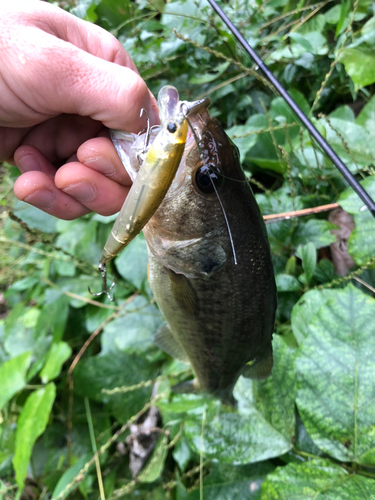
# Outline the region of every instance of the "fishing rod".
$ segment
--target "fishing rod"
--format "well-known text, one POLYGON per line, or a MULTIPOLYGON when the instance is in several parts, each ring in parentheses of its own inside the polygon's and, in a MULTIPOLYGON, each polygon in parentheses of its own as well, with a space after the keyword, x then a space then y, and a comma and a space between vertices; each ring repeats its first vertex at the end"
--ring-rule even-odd
POLYGON ((271 71, 245 39, 214 0, 208 0, 211 6, 231 31, 257 65, 264 75, 271 83, 296 115, 323 151, 329 158, 352 188, 364 203, 375 219, 375 203, 367 192, 355 178, 346 166, 311 122, 276 78, 271 71))

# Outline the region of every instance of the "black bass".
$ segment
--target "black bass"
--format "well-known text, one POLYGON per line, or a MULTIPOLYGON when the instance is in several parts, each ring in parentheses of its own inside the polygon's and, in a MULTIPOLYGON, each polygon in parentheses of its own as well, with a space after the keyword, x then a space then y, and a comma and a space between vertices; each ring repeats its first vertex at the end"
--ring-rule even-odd
POLYGON ((207 108, 209 100, 203 100, 188 117, 195 134, 189 130, 184 153, 175 177, 166 195, 155 213, 143 230, 148 245, 150 286, 168 325, 156 334, 155 344, 174 357, 190 362, 196 376, 195 388, 214 394, 225 402, 233 403, 232 389, 241 374, 253 378, 266 378, 272 369, 272 338, 276 306, 276 290, 268 240, 264 223, 254 196, 241 168, 238 150, 225 133, 218 121, 210 117, 207 108))

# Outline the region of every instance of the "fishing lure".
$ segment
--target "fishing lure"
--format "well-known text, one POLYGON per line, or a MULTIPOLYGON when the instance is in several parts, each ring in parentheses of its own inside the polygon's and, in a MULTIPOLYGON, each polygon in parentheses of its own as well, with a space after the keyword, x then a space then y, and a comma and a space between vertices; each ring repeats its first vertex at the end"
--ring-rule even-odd
POLYGON ((109 299, 113 300, 109 293, 114 283, 107 289, 106 270, 106 264, 111 260, 124 248, 129 244, 151 218, 164 198, 172 182, 184 152, 188 128, 187 119, 188 114, 200 107, 202 102, 206 103, 207 99, 192 102, 180 101, 177 89, 168 85, 161 89, 158 96, 158 103, 161 122, 161 127, 150 128, 148 124, 144 146, 139 151, 139 141, 136 135, 120 131, 111 131, 111 138, 122 161, 129 172, 133 171, 132 178, 133 184, 119 213, 100 257, 98 269, 101 274, 103 286, 102 291, 97 293, 91 293, 96 296, 106 293, 109 299), (134 175, 134 164, 138 167, 134 175))

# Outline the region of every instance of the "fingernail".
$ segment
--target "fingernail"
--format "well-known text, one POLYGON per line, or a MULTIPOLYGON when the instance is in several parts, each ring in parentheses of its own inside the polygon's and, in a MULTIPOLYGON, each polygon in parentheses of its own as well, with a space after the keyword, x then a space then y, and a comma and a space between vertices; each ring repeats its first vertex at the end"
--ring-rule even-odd
POLYGON ((31 171, 40 171, 41 169, 39 164, 32 155, 26 155, 24 156, 23 156, 17 160, 17 166, 22 173, 28 172, 31 171))
POLYGON ((88 202, 93 201, 96 196, 96 190, 95 186, 91 183, 86 181, 81 181, 81 182, 71 185, 64 189, 63 190, 65 193, 71 196, 77 200, 83 202, 88 202))
POLYGON ((47 189, 40 189, 25 198, 24 201, 38 208, 43 209, 47 209, 51 208, 54 203, 55 199, 55 193, 47 189))
POLYGON ((92 167, 97 171, 102 173, 106 175, 110 175, 114 173, 114 167, 112 163, 111 163, 109 159, 102 157, 93 157, 91 158, 85 159, 84 164, 87 166, 92 167))

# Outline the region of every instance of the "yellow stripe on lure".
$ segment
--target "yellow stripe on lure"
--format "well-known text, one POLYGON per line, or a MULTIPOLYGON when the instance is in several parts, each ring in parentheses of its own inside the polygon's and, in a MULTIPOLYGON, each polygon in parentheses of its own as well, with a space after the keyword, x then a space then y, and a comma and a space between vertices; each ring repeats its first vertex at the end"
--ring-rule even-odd
MULTIPOLYGON (((179 165, 185 148, 188 126, 185 114, 184 102, 179 101, 178 90, 171 86, 165 86, 159 92, 158 101, 161 124, 160 130, 146 153, 145 157, 141 160, 139 152, 135 160, 133 155, 133 159, 140 164, 137 176, 133 180, 133 184, 120 211, 100 257, 99 271, 101 272, 103 283, 103 291, 97 294, 106 293, 111 300, 106 284, 106 264, 112 259, 135 238, 153 215, 164 198, 173 180, 179 165)), ((117 131, 111 131, 111 136, 118 153, 127 169, 126 162, 132 160, 124 158, 123 149, 123 143, 128 141, 129 152, 131 152, 131 143, 136 143, 136 135, 117 131)))

